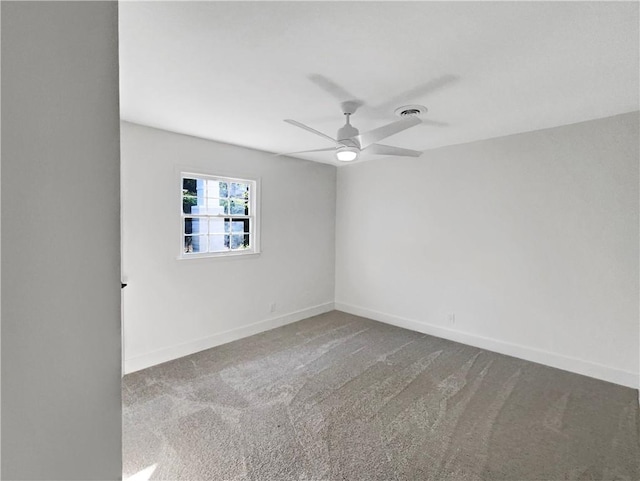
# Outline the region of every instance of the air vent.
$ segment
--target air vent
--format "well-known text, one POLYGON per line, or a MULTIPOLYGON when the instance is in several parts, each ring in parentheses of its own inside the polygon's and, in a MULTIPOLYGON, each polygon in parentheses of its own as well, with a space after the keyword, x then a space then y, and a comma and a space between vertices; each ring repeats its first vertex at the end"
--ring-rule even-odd
POLYGON ((395 111, 395 114, 401 117, 412 116, 421 116, 425 114, 429 110, 425 106, 417 105, 408 105, 397 108, 395 111))

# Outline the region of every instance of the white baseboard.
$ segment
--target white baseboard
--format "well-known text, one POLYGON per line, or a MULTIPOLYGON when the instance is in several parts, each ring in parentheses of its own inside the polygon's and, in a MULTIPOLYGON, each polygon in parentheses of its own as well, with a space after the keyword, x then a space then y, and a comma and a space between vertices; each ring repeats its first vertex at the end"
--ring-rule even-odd
POLYGON ((281 316, 263 320, 237 328, 221 332, 207 337, 168 347, 145 354, 125 359, 124 373, 127 374, 211 348, 223 344, 266 331, 333 310, 334 302, 330 302, 297 311, 281 316))
POLYGON ((438 337, 499 353, 587 376, 629 387, 638 389, 640 382, 639 374, 559 354, 481 336, 400 317, 336 301, 335 308, 337 310, 438 337))

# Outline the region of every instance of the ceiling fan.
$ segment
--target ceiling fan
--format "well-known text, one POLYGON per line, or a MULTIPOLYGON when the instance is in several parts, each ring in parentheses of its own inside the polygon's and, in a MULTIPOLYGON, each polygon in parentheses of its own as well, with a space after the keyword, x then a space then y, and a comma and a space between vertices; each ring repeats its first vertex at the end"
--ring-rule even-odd
POLYGON ((419 157, 423 152, 380 144, 377 142, 421 123, 420 115, 426 112, 426 108, 422 106, 405 106, 395 110, 402 119, 366 132, 362 133, 350 123, 350 118, 360 105, 358 101, 347 101, 342 103, 343 112, 346 117, 346 123, 338 131, 335 139, 323 133, 297 121, 290 119, 283 120, 290 124, 306 130, 334 143, 334 147, 294 152, 279 155, 287 155, 316 152, 334 151, 336 159, 343 162, 348 162, 356 160, 362 151, 379 155, 391 155, 409 157, 419 157))

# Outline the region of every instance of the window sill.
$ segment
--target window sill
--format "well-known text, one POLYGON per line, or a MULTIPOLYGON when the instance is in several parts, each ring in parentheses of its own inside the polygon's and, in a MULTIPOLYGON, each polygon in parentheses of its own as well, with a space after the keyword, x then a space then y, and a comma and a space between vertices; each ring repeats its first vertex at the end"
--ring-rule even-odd
POLYGON ((179 261, 208 260, 214 259, 223 260, 229 260, 233 259, 234 260, 251 258, 260 257, 260 252, 251 251, 253 252, 224 253, 219 253, 195 254, 187 256, 178 256, 176 259, 179 261))

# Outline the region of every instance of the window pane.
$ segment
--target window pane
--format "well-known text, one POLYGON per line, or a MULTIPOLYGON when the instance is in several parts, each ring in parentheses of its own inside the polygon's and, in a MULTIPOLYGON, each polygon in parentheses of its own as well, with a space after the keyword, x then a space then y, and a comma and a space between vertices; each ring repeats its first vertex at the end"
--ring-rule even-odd
POLYGON ((240 205, 235 204, 239 202, 241 203, 243 202, 238 200, 220 199, 209 199, 210 203, 209 214, 211 215, 228 214, 240 214, 244 215, 246 210, 244 204, 240 205))
POLYGON ((209 220, 209 233, 214 234, 224 234, 226 231, 226 221, 229 219, 219 218, 213 218, 209 220))
POLYGON ((219 186, 218 193, 220 198, 224 198, 228 197, 228 183, 226 182, 219 182, 219 186))
POLYGON ((230 236, 231 250, 240 250, 245 249, 249 247, 249 234, 233 234, 230 236))
POLYGON ((242 220, 238 221, 237 220, 232 222, 231 223, 231 232, 245 232, 245 224, 242 220))
POLYGON ((230 183, 230 193, 229 197, 240 199, 245 199, 246 201, 249 197, 249 185, 244 183, 230 183))
POLYGON ((209 252, 219 252, 228 251, 229 235, 219 234, 221 235, 209 235, 209 252))
POLYGON ((248 204, 245 200, 241 200, 233 199, 230 201, 231 205, 231 215, 249 215, 248 204))
POLYGON ((183 178, 183 185, 182 195, 183 207, 183 212, 187 214, 195 213, 199 213, 199 208, 204 207, 204 189, 203 182, 192 178, 183 178))
POLYGON ((227 213, 227 208, 229 201, 225 199, 215 198, 207 198, 207 214, 212 215, 216 215, 220 214, 227 213))
POLYGON ((228 183, 223 181, 213 180, 207 180, 207 197, 212 198, 224 198, 228 197, 228 183))
POLYGON ((199 218, 184 218, 184 234, 208 234, 207 225, 207 220, 199 218))
POLYGON ((240 220, 234 219, 230 221, 227 220, 225 223, 225 233, 230 231, 234 233, 241 233, 248 232, 248 220, 240 220))
POLYGON ((186 235, 184 243, 184 253, 196 253, 207 252, 207 236, 203 235, 186 235))

